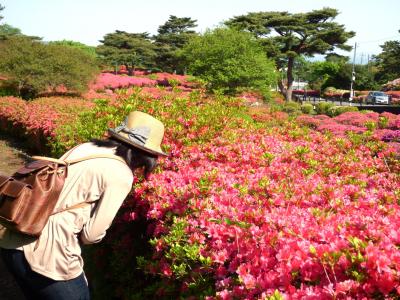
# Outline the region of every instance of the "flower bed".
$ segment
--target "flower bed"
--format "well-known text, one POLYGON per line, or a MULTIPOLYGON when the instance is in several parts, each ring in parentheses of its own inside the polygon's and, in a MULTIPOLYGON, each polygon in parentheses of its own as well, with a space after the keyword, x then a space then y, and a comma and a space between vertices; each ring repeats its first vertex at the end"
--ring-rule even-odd
POLYGON ((134 77, 128 76, 116 75, 109 73, 102 73, 95 79, 97 80, 88 87, 96 91, 101 91, 107 89, 111 89, 111 90, 131 87, 132 86, 153 86, 157 84, 157 82, 148 78, 140 77, 134 77))
POLYGON ((365 113, 361 112, 347 112, 333 118, 316 116, 311 116, 303 115, 298 117, 297 121, 301 124, 308 126, 321 132, 330 132, 337 136, 345 136, 349 133, 372 133, 372 135, 375 139, 387 142, 391 142, 395 149, 399 147, 392 143, 399 143, 398 137, 400 134, 400 116, 386 112, 380 114, 373 112, 369 112, 365 113))
MULTIPOLYGON (((131 99, 128 105, 154 114, 167 124, 166 143, 171 156, 161 162, 161 171, 154 174, 148 182, 136 181, 134 193, 126 202, 103 245, 89 257, 96 257, 96 274, 88 273, 97 278, 100 270, 111 289, 120 298, 157 298, 262 299, 279 294, 288 299, 301 299, 305 297, 328 299, 344 297, 355 298, 396 295, 399 285, 400 255, 397 248, 399 235, 397 219, 400 184, 398 176, 398 161, 389 159, 393 152, 387 152, 383 144, 371 137, 367 144, 356 143, 344 135, 340 137, 328 136, 318 132, 309 132, 286 119, 277 122, 276 117, 262 118, 255 112, 253 121, 240 108, 240 103, 226 101, 223 105, 193 95, 185 99, 181 98, 136 102, 131 99)), ((359 123, 350 123, 351 116, 343 116, 337 120, 361 130, 359 123)), ((379 116, 367 113, 366 120, 379 122, 379 116)), ((314 118, 320 122, 330 122, 331 118, 323 116, 314 118)), ((389 114, 387 118, 398 119, 389 114)))
POLYGON ((294 95, 302 95, 312 97, 319 97, 320 95, 320 91, 316 90, 293 90, 292 93, 294 95))
POLYGON ((400 103, 400 91, 386 91, 385 93, 391 96, 391 104, 395 105, 399 105, 400 103))
MULTIPOLYGON (((139 206, 149 207, 144 217, 157 220, 153 230, 154 254, 143 264, 149 273, 158 274, 164 279, 158 287, 171 285, 168 278, 183 278, 181 289, 185 292, 201 287, 202 280, 214 282, 212 287, 218 299, 264 299, 277 291, 292 299, 300 299, 307 296, 322 299, 344 296, 357 297, 371 295, 378 292, 386 294, 397 290, 400 265, 400 255, 396 246, 399 237, 397 229, 387 225, 397 221, 396 212, 399 208, 391 186, 382 183, 395 180, 395 175, 387 172, 384 163, 376 163, 366 148, 362 147, 349 154, 350 144, 341 145, 334 140, 328 140, 315 133, 306 141, 300 139, 287 139, 282 133, 238 131, 238 140, 228 142, 223 139, 215 140, 212 144, 192 149, 191 153, 174 164, 180 166, 175 170, 167 170, 155 176, 145 188, 137 191, 140 197, 136 197, 139 206), (382 213, 376 210, 376 205, 385 201, 382 213), (184 230, 180 234, 176 228, 184 225, 184 230), (391 215, 384 214, 389 209, 394 209, 391 215), (170 220, 170 214, 181 216, 170 220)), ((136 206, 131 210, 127 209, 126 213, 141 218, 136 206)), ((162 289, 160 296, 168 296, 168 292, 162 289)), ((129 232, 121 237, 129 239, 129 232)))
POLYGON ((194 85, 193 83, 188 81, 188 76, 182 75, 173 74, 162 72, 164 73, 154 73, 150 75, 150 77, 155 79, 156 80, 158 85, 165 86, 180 86, 192 88, 194 85))
POLYGON ((395 133, 399 128, 399 117, 391 114, 364 114, 346 113, 332 119, 326 116, 299 117, 296 122, 290 121, 287 114, 263 108, 247 110, 240 99, 219 96, 207 97, 197 91, 183 95, 172 93, 155 98, 139 90, 131 90, 132 94, 122 93, 113 101, 96 101, 96 106, 80 115, 78 119, 57 123, 56 138, 67 143, 84 141, 90 136, 102 136, 107 128, 117 126, 127 111, 136 109, 153 114, 166 124, 165 149, 171 156, 160 160, 160 168, 144 183, 140 177, 135 180, 133 192, 125 203, 105 239, 99 246, 85 249, 89 281, 93 283, 95 299, 151 299, 280 299, 331 299, 394 298, 399 296, 400 252, 399 199, 400 195, 399 162, 392 149, 368 132, 378 132, 384 137, 393 136, 390 142, 398 138, 395 133), (362 143, 344 133, 337 135, 317 129, 328 124, 362 131, 362 143), (300 125, 312 123, 316 131, 300 125))
POLYGON ((83 99, 58 97, 39 98, 28 102, 19 98, 13 97, 0 97, 0 111, 1 131, 18 136, 22 139, 26 139, 28 147, 40 152, 49 152, 48 139, 55 138, 55 129, 64 124, 74 122, 80 112, 93 106, 92 102, 83 99))

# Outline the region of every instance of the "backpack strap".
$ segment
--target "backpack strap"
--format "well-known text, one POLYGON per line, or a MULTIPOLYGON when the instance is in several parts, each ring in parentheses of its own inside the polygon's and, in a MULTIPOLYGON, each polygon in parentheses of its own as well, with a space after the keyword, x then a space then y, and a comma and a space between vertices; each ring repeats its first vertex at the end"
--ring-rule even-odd
MULTIPOLYGON (((92 155, 73 160, 63 160, 40 156, 34 156, 31 158, 38 160, 42 160, 54 162, 67 166, 80 162, 92 159, 99 158, 105 158, 117 160, 125 164, 126 164, 126 161, 120 157, 116 155, 108 154, 99 154, 95 155, 92 155)), ((63 209, 59 209, 53 212, 50 216, 61 213, 67 211, 83 207, 89 205, 90 205, 96 201, 87 202, 85 201, 86 202, 81 202, 71 206, 63 209)), ((37 249, 40 243, 40 235, 36 242, 34 247, 34 251, 37 249)))
MULTIPOLYGON (((33 156, 32 158, 39 160, 43 160, 50 161, 62 164, 68 166, 71 164, 74 164, 83 161, 99 158, 105 158, 114 159, 122 162, 126 164, 125 160, 118 156, 109 154, 101 154, 97 155, 92 155, 73 160, 67 161, 46 157, 38 156, 33 156)), ((81 202, 66 208, 57 210, 52 213, 51 215, 57 214, 66 211, 86 206, 91 204, 95 201, 89 202, 84 201, 86 202, 81 202)))
POLYGON ((98 158, 107 158, 117 160, 122 162, 126 165, 126 161, 122 158, 116 155, 108 154, 97 154, 95 155, 91 155, 83 157, 78 159, 64 161, 68 164, 72 164, 87 160, 98 158))
POLYGON ((69 165, 77 163, 83 161, 98 158, 107 158, 117 160, 122 162, 126 164, 125 160, 120 157, 116 155, 108 154, 99 154, 95 155, 92 155, 83 157, 78 159, 70 160, 64 160, 47 157, 41 156, 32 156, 33 159, 38 160, 43 160, 58 163, 64 165, 69 165))
POLYGON ((41 156, 40 156, 32 156, 32 159, 36 160, 40 160, 53 162, 63 165, 67 165, 67 162, 63 160, 47 157, 41 156))
MULTIPOLYGON (((94 155, 83 157, 82 158, 64 162, 68 165, 76 163, 87 160, 98 158, 105 158, 114 159, 122 162, 126 164, 125 160, 118 156, 109 154, 101 154, 97 155, 94 155)), ((86 206, 91 204, 95 202, 95 201, 88 202, 84 201, 86 202, 81 202, 66 208, 57 210, 52 213, 51 215, 57 214, 66 211, 86 206)), ((47 159, 46 156, 45 159, 47 159)))
POLYGON ((93 203, 97 201, 92 201, 90 202, 84 202, 78 203, 69 207, 62 209, 57 210, 52 213, 51 215, 54 215, 62 212, 71 210, 87 206, 87 205, 91 205, 93 203))

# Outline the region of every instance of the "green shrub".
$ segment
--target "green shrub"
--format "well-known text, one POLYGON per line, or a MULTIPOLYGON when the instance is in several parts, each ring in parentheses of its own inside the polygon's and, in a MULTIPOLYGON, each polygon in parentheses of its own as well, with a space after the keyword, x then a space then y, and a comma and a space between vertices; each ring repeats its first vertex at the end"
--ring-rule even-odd
POLYGON ((368 121, 364 124, 367 129, 367 130, 372 132, 373 131, 377 128, 377 123, 373 121, 368 121))
POLYGON ((328 115, 332 117, 337 116, 343 113, 348 112, 353 112, 358 111, 358 108, 354 106, 333 106, 328 109, 327 114, 328 115))
POLYGON ((239 90, 244 88, 260 90, 267 90, 276 83, 276 78, 275 67, 273 61, 267 58, 262 45, 249 33, 223 28, 217 28, 213 30, 208 30, 202 35, 192 37, 182 50, 182 58, 186 61, 188 69, 188 73, 199 77, 208 83, 207 88, 209 91, 218 90, 222 90, 226 93, 234 94, 239 90))
POLYGON ((301 106, 299 103, 292 101, 288 101, 290 102, 285 102, 282 106, 282 111, 283 111, 291 115, 296 114, 294 115, 302 113, 301 112, 301 106))
POLYGON ((301 111, 305 114, 312 114, 314 112, 314 108, 312 104, 310 103, 303 103, 301 106, 301 111))
POLYGON ((95 78, 98 71, 97 63, 95 58, 84 51, 73 47, 54 44, 49 44, 39 41, 35 41, 26 37, 12 37, 5 40, 0 43, 0 73, 7 78, 4 82, 13 89, 15 95, 20 96, 25 99, 35 98, 40 92, 54 92, 58 87, 63 86, 69 91, 74 92, 82 92, 86 90, 89 82, 95 78))
MULTIPOLYGON (((154 114, 161 119, 167 128, 178 128, 176 131, 180 137, 172 136, 172 138, 179 139, 182 144, 192 143, 194 141, 202 143, 221 135, 221 131, 225 128, 226 124, 220 121, 222 116, 231 119, 230 124, 233 128, 246 127, 254 121, 245 113, 246 109, 236 97, 227 97, 220 95, 216 95, 212 98, 202 98, 201 94, 197 91, 192 92, 187 98, 176 98, 171 108, 168 101, 157 101, 149 102, 144 100, 144 96, 140 95, 140 89, 137 89, 133 94, 128 97, 123 97, 118 101, 118 105, 112 105, 109 100, 101 99, 95 100, 95 106, 90 110, 81 112, 78 118, 75 122, 63 125, 56 129, 56 134, 52 143, 52 154, 56 156, 61 154, 66 150, 77 144, 85 142, 93 138, 101 138, 108 129, 118 126, 122 121, 126 113, 133 110, 161 112, 160 115, 154 114), (184 119, 190 120, 192 115, 196 115, 196 126, 190 126, 190 133, 183 130, 186 128, 179 120, 184 119), (161 113, 167 109, 170 110, 168 118, 163 117, 161 113), (205 128, 209 128, 202 134, 198 136, 198 132, 205 128), (188 134, 197 136, 199 138, 188 138, 188 134), (210 123, 216 129, 211 130, 210 123), (192 104, 197 102, 197 106, 192 104)), ((159 87, 160 90, 164 89, 159 87)))
POLYGON ((207 84, 207 82, 206 81, 202 79, 191 75, 187 75, 186 80, 189 83, 194 87, 192 88, 205 88, 207 84))
POLYGON ((387 128, 389 124, 389 120, 388 118, 384 116, 380 116, 378 120, 378 127, 381 128, 387 128))
POLYGON ((176 79, 172 78, 171 78, 167 80, 169 85, 174 88, 180 85, 180 81, 176 79))
POLYGON ((156 74, 151 74, 147 76, 148 78, 153 80, 157 80, 158 78, 156 74))
POLYGON ((333 108, 334 104, 329 102, 320 102, 316 104, 316 110, 317 114, 326 114, 326 116, 328 111, 332 106, 333 108))

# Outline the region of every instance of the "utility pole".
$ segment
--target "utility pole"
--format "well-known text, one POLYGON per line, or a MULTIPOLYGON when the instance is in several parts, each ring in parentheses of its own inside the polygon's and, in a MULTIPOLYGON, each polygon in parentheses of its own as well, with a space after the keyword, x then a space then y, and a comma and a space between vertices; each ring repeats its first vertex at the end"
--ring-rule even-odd
POLYGON ((355 63, 356 55, 357 43, 355 43, 354 53, 353 60, 352 70, 351 79, 350 94, 349 101, 352 102, 354 94, 353 87, 353 83, 355 79, 355 63))

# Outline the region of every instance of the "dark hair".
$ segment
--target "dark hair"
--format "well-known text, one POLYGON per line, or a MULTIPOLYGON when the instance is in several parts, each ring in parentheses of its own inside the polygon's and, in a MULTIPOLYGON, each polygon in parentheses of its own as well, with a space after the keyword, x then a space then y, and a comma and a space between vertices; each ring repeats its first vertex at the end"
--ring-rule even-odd
POLYGON ((157 160, 158 156, 154 155, 135 147, 129 145, 121 141, 111 138, 105 140, 93 139, 90 141, 95 145, 99 147, 104 147, 111 148, 116 147, 116 155, 119 156, 125 160, 129 167, 133 170, 144 167, 144 177, 147 179, 150 173, 154 170, 157 165, 157 160))

